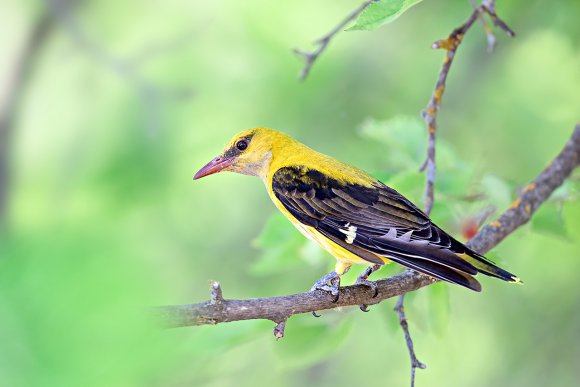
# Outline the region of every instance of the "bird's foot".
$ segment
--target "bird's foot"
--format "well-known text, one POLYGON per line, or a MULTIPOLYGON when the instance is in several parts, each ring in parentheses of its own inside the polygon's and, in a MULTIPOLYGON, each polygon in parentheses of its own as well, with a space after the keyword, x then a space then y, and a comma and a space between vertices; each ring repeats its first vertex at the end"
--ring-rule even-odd
MULTIPOLYGON (((378 287, 376 283, 368 280, 368 277, 375 271, 379 269, 383 265, 375 264, 375 265, 367 267, 356 280, 355 284, 364 285, 370 287, 373 292, 372 298, 378 297, 378 287)), ((362 303, 359 307, 361 311, 365 312, 369 312, 368 305, 362 303)))
POLYGON ((374 298, 378 296, 378 286, 375 282, 364 279, 362 280, 357 279, 357 280, 355 283, 355 285, 363 285, 369 287, 373 293, 372 298, 374 298))
POLYGON ((329 273, 317 280, 310 290, 311 291, 318 290, 322 290, 328 292, 334 296, 335 296, 335 300, 332 302, 337 302, 339 296, 340 276, 334 271, 329 273))
MULTIPOLYGON (((370 287, 373 292, 372 298, 377 297, 378 293, 378 287, 376 283, 368 280, 368 278, 371 274, 379 269, 383 265, 375 264, 375 265, 367 267, 363 273, 357 278, 355 284, 360 285, 364 285, 370 287)), ((361 311, 363 308, 364 305, 361 305, 361 311)), ((366 309, 362 311, 367 311, 366 309)))
MULTIPOLYGON (((378 287, 375 282, 370 281, 366 280, 357 280, 355 284, 364 285, 370 287, 373 292, 373 296, 371 297, 373 298, 377 297, 378 293, 378 287)), ((360 310, 364 312, 369 312, 368 305, 366 304, 362 304, 360 305, 359 306, 360 310)))

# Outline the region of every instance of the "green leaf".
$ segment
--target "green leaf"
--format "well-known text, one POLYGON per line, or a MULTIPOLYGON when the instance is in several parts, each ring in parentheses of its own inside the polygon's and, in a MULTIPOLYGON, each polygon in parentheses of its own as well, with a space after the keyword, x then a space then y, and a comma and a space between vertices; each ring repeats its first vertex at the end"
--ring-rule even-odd
POLYGON ((430 326, 436 334, 441 336, 445 334, 448 325, 450 313, 449 290, 448 288, 449 284, 443 282, 439 282, 434 284, 427 289, 427 293, 429 314, 429 324, 430 326))
POLYGON ((500 255, 497 251, 493 250, 486 253, 485 256, 487 258, 492 262, 497 265, 501 267, 503 267, 509 265, 508 259, 507 261, 504 256, 500 255))
POLYGON ((396 19, 412 6, 423 0, 382 0, 370 4, 358 17, 354 25, 346 30, 373 30, 396 19))
POLYGON ((310 266, 317 266, 326 261, 331 262, 330 255, 316 243, 304 237, 285 217, 282 213, 276 212, 270 217, 259 236, 252 242, 253 246, 261 250, 262 253, 259 259, 250 267, 250 271, 254 274, 259 275, 265 275, 277 273, 285 273, 288 269, 295 268, 302 266, 306 263, 310 266))
POLYGON ((425 176, 416 170, 410 170, 397 175, 385 183, 419 206, 422 204, 422 200, 425 176))
POLYGON ((567 238, 568 234, 563 217, 561 203, 550 201, 543 204, 537 211, 532 218, 531 224, 533 229, 540 232, 561 237, 567 238))
POLYGON ((253 245, 263 251, 260 259, 251 266, 251 272, 258 275, 265 275, 273 273, 282 273, 292 267, 296 267, 303 264, 303 260, 298 258, 302 256, 301 252, 307 240, 300 234, 284 216, 282 213, 276 212, 271 217, 266 224, 260 235, 253 241, 253 245))
POLYGON ((552 202, 561 202, 572 199, 573 197, 573 184, 568 180, 567 180, 563 182, 561 186, 556 189, 550 196, 549 200, 552 202))
MULTIPOLYGON (((455 224, 456 220, 456 211, 450 200, 446 199, 445 200, 435 200, 433 208, 430 216, 439 226, 444 228, 448 232, 453 232, 452 228, 455 224)), ((422 204, 422 202, 418 202, 415 204, 422 204)))
POLYGON ((391 179, 395 176, 395 173, 386 171, 380 171, 376 170, 370 172, 371 176, 372 176, 379 180, 383 182, 389 181, 391 179))
POLYGON ((509 207, 512 200, 512 189, 507 182, 500 178, 496 176, 490 175, 486 175, 481 181, 481 187, 482 191, 486 196, 488 200, 488 203, 493 205, 497 208, 504 208, 509 207))
POLYGON ((372 140, 379 141, 387 146, 388 151, 385 155, 386 161, 391 169, 417 169, 423 161, 425 156, 426 142, 426 130, 423 123, 418 118, 409 116, 397 116, 385 121, 379 121, 372 119, 365 120, 359 129, 361 136, 372 140))
POLYGON ((325 321, 313 319, 311 315, 303 315, 295 316, 287 322, 285 335, 284 339, 280 340, 276 343, 276 351, 281 361, 278 363, 285 369, 300 369, 318 362, 326 362, 329 358, 345 340, 352 328, 352 318, 342 313, 325 314, 325 321))
POLYGON ((445 169, 441 168, 436 180, 436 190, 442 194, 454 198, 460 198, 466 195, 466 191, 468 191, 472 185, 473 177, 472 169, 466 168, 457 168, 453 170, 445 169))
MULTIPOLYGON (((325 250, 317 243, 309 239, 303 238, 304 242, 299 250, 300 257, 307 262, 313 266, 319 266, 323 261, 332 262, 332 258, 329 253, 325 250)), ((295 232, 299 233, 297 230, 295 232)))

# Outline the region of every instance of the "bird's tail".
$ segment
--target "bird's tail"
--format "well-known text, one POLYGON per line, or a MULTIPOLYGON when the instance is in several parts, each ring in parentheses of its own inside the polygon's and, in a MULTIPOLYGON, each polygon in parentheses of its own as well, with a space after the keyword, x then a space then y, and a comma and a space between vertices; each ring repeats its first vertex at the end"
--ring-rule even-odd
POLYGON ((480 272, 486 275, 498 278, 508 282, 519 283, 521 284, 522 282, 518 277, 511 273, 501 268, 496 265, 491 261, 483 256, 469 249, 466 253, 461 254, 457 254, 458 256, 466 261, 472 265, 480 272))

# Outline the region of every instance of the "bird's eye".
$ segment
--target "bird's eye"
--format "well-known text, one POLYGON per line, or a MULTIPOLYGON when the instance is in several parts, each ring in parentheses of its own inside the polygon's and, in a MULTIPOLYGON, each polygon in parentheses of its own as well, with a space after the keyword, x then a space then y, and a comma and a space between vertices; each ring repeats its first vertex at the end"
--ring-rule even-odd
POLYGON ((236 144, 236 148, 241 151, 243 151, 247 149, 248 145, 248 141, 244 139, 243 140, 239 140, 236 144))

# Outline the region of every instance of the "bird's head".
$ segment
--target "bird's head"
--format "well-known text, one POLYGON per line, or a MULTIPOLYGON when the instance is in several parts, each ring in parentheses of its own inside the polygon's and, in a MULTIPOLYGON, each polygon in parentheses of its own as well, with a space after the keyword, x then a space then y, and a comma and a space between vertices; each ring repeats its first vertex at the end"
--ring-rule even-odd
POLYGON ((216 157, 199 170, 194 176, 194 180, 222 171, 230 171, 248 175, 257 176, 264 180, 267 175, 275 149, 295 142, 289 136, 271 129, 265 128, 254 128, 242 132, 235 135, 227 144, 221 154, 216 157))

